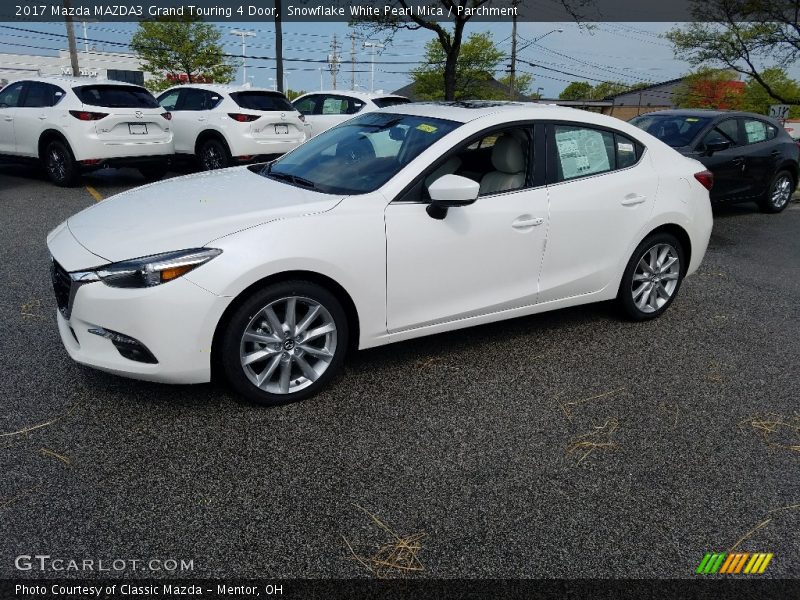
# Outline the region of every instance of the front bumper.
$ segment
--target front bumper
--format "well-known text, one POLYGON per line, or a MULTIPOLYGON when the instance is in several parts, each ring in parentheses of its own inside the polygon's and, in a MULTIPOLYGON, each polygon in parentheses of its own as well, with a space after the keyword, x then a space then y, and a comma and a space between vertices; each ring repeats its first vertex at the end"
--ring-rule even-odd
POLYGON ((215 328, 223 313, 229 299, 214 295, 183 278, 163 285, 144 289, 117 289, 98 282, 82 285, 75 294, 68 320, 57 310, 57 319, 61 339, 70 357, 81 364, 122 376, 151 381, 182 384, 208 382, 211 375, 211 347, 215 328), (158 363, 154 364, 124 358, 110 340, 89 332, 100 328, 114 331, 138 340, 154 355, 158 363))

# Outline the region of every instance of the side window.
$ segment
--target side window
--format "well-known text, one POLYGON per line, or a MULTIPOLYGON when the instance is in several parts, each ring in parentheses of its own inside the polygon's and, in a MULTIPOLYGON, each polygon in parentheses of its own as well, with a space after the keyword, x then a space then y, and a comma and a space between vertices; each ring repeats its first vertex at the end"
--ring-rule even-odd
POLYGON ((620 169, 632 166, 636 163, 641 155, 642 151, 640 144, 618 133, 615 136, 616 168, 620 169))
POLYGON ((362 101, 357 99, 352 99, 351 102, 351 114, 354 114, 359 112, 365 105, 366 104, 362 101))
POLYGON ((767 127, 767 140, 771 140, 776 138, 777 137, 778 129, 772 125, 768 124, 767 127))
POLYGON ((18 82, 9 85, 0 92, 0 108, 10 108, 19 106, 19 103, 22 91, 25 84, 24 82, 18 82))
POLYGON ((309 115, 316 114, 315 111, 316 102, 318 97, 316 96, 309 96, 299 101, 295 102, 294 105, 295 109, 299 111, 302 115, 309 115))
POLYGON ((64 90, 57 86, 50 84, 46 84, 48 88, 50 102, 49 106, 55 106, 64 98, 66 94, 64 90))
POLYGON ((158 101, 160 105, 164 108, 169 111, 174 111, 178 102, 179 95, 181 90, 177 89, 176 90, 172 90, 163 94, 158 97, 158 101))
POLYGON ((344 98, 336 96, 326 96, 323 101, 320 114, 327 115, 339 115, 348 114, 348 101, 344 98))
POLYGON ((30 108, 38 108, 51 106, 51 102, 48 98, 49 94, 48 85, 38 82, 30 82, 28 85, 24 100, 22 106, 30 108))
POLYGON ((532 161, 532 147, 530 130, 526 125, 489 132, 480 138, 460 147, 456 152, 426 175, 424 182, 425 189, 442 176, 449 174, 459 175, 480 183, 480 196, 485 196, 523 189, 529 186, 532 161))
POLYGON ((554 130, 556 153, 556 162, 558 181, 564 181, 580 177, 602 173, 616 169, 616 153, 614 135, 609 132, 590 128, 560 125, 555 125, 554 130))
POLYGON ((727 119, 716 125, 712 130, 707 133, 703 139, 702 146, 714 143, 726 142, 734 146, 740 145, 739 132, 737 121, 734 119, 727 119))
POLYGON ((217 93, 209 91, 205 91, 205 103, 204 105, 206 110, 210 110, 214 108, 222 101, 222 97, 217 93))
POLYGON ((767 124, 762 121, 754 119, 743 119, 744 126, 745 142, 747 144, 762 142, 767 140, 767 124))
POLYGON ((203 90, 195 89, 185 89, 183 98, 181 104, 181 110, 192 111, 197 111, 206 110, 206 95, 203 90))

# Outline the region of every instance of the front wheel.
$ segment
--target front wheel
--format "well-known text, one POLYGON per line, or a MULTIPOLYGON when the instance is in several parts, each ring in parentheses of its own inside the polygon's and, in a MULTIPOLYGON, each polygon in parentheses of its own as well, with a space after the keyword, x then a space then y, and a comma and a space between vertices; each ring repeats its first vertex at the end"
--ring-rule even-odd
POLYGON ((780 171, 774 177, 768 190, 766 195, 759 204, 762 212, 769 213, 777 213, 783 211, 788 205, 795 187, 792 175, 787 171, 780 171))
POLYGON ((618 301, 628 317, 638 321, 656 318, 665 312, 676 296, 686 271, 683 246, 676 237, 667 233, 658 233, 648 237, 637 247, 627 265, 623 276, 618 295, 618 301))
POLYGON ((316 394, 328 384, 342 364, 348 343, 348 324, 344 310, 334 295, 321 286, 305 281, 290 281, 271 285, 256 292, 237 309, 229 320, 221 341, 221 356, 223 369, 232 386, 245 397, 261 404, 276 405, 302 400, 316 394))

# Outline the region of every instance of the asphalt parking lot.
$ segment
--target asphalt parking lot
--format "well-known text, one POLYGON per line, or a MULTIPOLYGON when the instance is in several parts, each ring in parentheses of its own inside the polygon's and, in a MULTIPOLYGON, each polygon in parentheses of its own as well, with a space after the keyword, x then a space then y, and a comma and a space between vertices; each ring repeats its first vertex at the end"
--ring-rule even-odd
POLYGON ((362 507, 405 537, 423 533, 416 577, 634 577, 692 577, 705 552, 736 550, 775 553, 765 577, 800 577, 800 407, 800 326, 800 204, 794 203, 781 215, 763 215, 751 204, 718 210, 710 248, 700 272, 686 280, 677 300, 661 319, 640 325, 621 320, 610 304, 581 307, 408 342, 352 355, 333 387, 310 401, 270 410, 245 404, 219 384, 176 387, 130 381, 77 366, 67 356, 57 335, 45 237, 50 228, 95 201, 143 182, 133 170, 85 178, 88 187, 54 188, 27 168, 0 165, 0 270, 6 289, 0 309, 0 577, 42 577, 42 573, 15 570, 14 557, 39 553, 69 559, 193 559, 194 571, 180 575, 240 577, 346 577, 371 576, 350 551, 368 559, 387 538, 362 507))

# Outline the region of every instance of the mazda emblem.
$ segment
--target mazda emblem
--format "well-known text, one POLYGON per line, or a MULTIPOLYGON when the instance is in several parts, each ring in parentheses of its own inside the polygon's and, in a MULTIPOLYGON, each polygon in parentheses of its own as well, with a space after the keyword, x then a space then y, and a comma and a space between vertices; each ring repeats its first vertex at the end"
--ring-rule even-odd
POLYGON ((135 113, 135 117, 139 119, 143 118, 143 113, 140 111, 136 111, 135 113))

